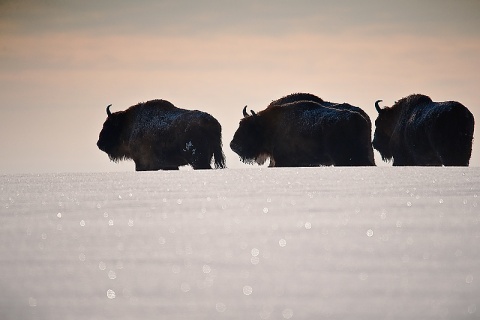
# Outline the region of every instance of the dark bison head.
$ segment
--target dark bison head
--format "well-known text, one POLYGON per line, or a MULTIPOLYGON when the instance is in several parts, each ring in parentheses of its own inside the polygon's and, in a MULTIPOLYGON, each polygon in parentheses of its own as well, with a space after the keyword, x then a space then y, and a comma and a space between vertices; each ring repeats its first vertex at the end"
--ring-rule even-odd
POLYGON ((111 113, 109 109, 111 105, 109 105, 106 110, 108 116, 99 135, 99 139, 97 143, 98 148, 103 151, 107 153, 110 159, 114 161, 119 161, 126 157, 125 149, 127 144, 122 140, 123 131, 125 128, 125 112, 123 111, 111 113))
POLYGON ((391 146, 391 140, 392 136, 397 120, 397 111, 387 107, 382 109, 380 108, 379 103, 383 100, 379 100, 375 102, 375 107, 378 113, 377 119, 375 121, 375 127, 374 138, 372 142, 373 147, 380 152, 381 156, 384 161, 390 161, 393 157, 391 146))
POLYGON ((242 161, 246 163, 252 163, 256 162, 262 165, 268 157, 265 157, 264 144, 264 137, 262 121, 262 117, 251 110, 251 115, 247 114, 245 105, 243 112, 244 117, 240 122, 239 127, 235 133, 233 139, 230 144, 231 149, 238 154, 242 161))

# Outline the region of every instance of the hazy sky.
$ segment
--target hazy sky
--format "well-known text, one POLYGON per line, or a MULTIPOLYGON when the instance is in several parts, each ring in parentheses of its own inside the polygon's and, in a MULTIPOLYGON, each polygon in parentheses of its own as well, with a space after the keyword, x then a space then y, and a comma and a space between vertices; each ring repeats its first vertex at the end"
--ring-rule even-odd
MULTIPOLYGON (((111 163, 106 154, 97 149, 96 142, 106 116, 105 107, 113 103, 112 111, 122 110, 136 103, 157 98, 165 99, 182 108, 204 110, 218 119, 223 127, 224 150, 229 168, 244 166, 228 146, 241 117, 244 104, 257 111, 264 109, 270 101, 294 92, 310 92, 330 101, 351 103, 362 108, 375 120, 374 101, 382 98, 386 106, 412 93, 428 94, 435 101, 456 100, 466 105, 480 123, 480 0, 430 1, 351 0, 321 1, 84 1, 50 0, 10 1, 0 0, 0 153, 0 173, 74 172, 134 170, 134 162, 111 163)), ((480 143, 476 140, 471 165, 480 166, 480 143)), ((377 152, 377 164, 383 165, 377 152)))

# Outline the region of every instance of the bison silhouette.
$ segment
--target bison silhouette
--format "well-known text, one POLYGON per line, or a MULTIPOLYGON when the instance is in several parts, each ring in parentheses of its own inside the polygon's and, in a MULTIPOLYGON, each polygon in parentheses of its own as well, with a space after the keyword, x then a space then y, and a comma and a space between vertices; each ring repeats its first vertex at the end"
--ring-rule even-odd
POLYGON ((222 150, 221 133, 221 126, 217 120, 207 113, 196 110, 187 110, 178 108, 166 100, 154 100, 132 106, 126 110, 112 113, 109 105, 106 110, 108 116, 99 135, 97 145, 99 149, 107 153, 110 159, 115 162, 126 159, 133 159, 136 171, 157 170, 177 170, 179 166, 190 165, 195 169, 211 169, 212 157, 216 168, 225 168, 225 158, 222 150))
POLYGON ((373 147, 378 150, 385 161, 393 160, 393 166, 468 166, 471 155, 474 126, 474 118, 471 112, 463 105, 456 101, 438 102, 433 102, 430 97, 420 94, 413 94, 398 101, 391 107, 380 108, 379 103, 383 100, 378 100, 375 104, 378 116, 375 122, 376 127, 373 142, 373 147))
POLYGON ((287 96, 272 102, 266 109, 257 113, 252 111, 248 114, 245 107, 243 111, 244 118, 240 121, 239 126, 230 144, 231 149, 238 154, 241 160, 246 163, 255 163, 262 164, 269 158, 271 167, 287 167, 329 165, 344 166, 374 166, 373 152, 371 141, 371 122, 367 115, 360 109, 345 103, 338 104, 328 103, 313 95, 301 93, 287 96))

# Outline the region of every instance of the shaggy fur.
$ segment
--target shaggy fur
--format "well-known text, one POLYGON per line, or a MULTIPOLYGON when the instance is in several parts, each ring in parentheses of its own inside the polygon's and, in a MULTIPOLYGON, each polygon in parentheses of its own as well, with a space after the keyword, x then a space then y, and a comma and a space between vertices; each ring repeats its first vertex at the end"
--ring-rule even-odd
MULTIPOLYGON (((326 107, 348 110, 352 111, 357 112, 362 115, 367 122, 368 126, 367 130, 369 131, 371 136, 372 128, 372 123, 370 118, 364 110, 358 107, 351 105, 347 103, 338 103, 326 101, 319 97, 313 94, 307 93, 294 93, 271 102, 267 108, 279 105, 283 105, 295 102, 304 101, 310 101, 318 103, 326 107)), ((373 149, 373 147, 369 147, 369 156, 371 163, 375 164, 373 149)))
POLYGON ((376 128, 373 141, 374 148, 379 151, 384 161, 393 160, 393 166, 409 166, 413 165, 426 166, 468 166, 471 155, 474 127, 474 118, 471 112, 463 105, 455 101, 439 102, 433 102, 427 95, 414 94, 401 99, 392 106, 383 109, 377 108, 379 113, 375 122, 376 128))
POLYGON ((365 112, 365 111, 358 107, 351 105, 347 103, 342 103, 328 102, 317 96, 309 93, 294 93, 289 95, 288 95, 277 100, 271 102, 267 108, 272 107, 278 105, 282 105, 300 101, 310 101, 318 103, 326 107, 342 108, 360 113, 368 122, 370 125, 370 131, 371 129, 371 121, 369 117, 365 112))
POLYGON ((107 153, 110 159, 115 162, 126 159, 132 159, 135 163, 137 171, 150 170, 175 170, 181 166, 189 164, 195 169, 210 169, 213 155, 215 168, 225 168, 225 158, 222 150, 221 133, 221 126, 217 120, 205 112, 180 109, 169 102, 164 100, 153 100, 144 103, 140 103, 125 110, 109 114, 104 124, 97 143, 98 148, 107 153))
POLYGON ((284 167, 303 166, 334 165, 344 166, 349 165, 355 166, 374 165, 373 152, 370 141, 371 133, 368 122, 360 113, 350 110, 348 104, 339 104, 328 108, 317 102, 304 100, 307 99, 315 99, 315 95, 305 94, 294 94, 272 102, 265 110, 242 119, 230 145, 232 150, 237 153, 245 163, 263 163, 266 158, 270 157, 270 166, 284 167))

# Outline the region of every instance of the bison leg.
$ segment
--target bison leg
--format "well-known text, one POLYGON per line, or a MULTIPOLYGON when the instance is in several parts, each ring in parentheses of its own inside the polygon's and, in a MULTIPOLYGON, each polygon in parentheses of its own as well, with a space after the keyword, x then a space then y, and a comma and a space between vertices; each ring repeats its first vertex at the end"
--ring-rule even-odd
POLYGON ((470 157, 468 156, 449 155, 445 156, 442 156, 442 164, 445 166, 469 166, 469 161, 470 157))
POLYGON ((442 164, 445 166, 468 166, 471 155, 471 144, 466 143, 462 143, 462 141, 458 141, 457 143, 449 146, 441 146, 439 152, 438 152, 441 159, 442 164))
POLYGON ((438 165, 451 166, 468 166, 471 155, 472 149, 472 138, 467 135, 456 134, 458 135, 451 137, 442 137, 445 139, 439 141, 436 147, 438 155, 442 162, 438 165))
POLYGON ((474 119, 470 112, 458 108, 454 108, 440 115, 435 124, 431 134, 431 143, 434 147, 435 150, 443 165, 448 166, 468 166, 472 151, 472 144, 474 128, 474 119))
POLYGON ((376 164, 372 163, 372 162, 368 156, 367 157, 349 156, 347 154, 347 156, 334 160, 334 165, 337 166, 373 166, 376 164))
POLYGON ((395 154, 395 152, 393 156, 393 161, 392 165, 395 166, 413 166, 418 165, 415 161, 415 160, 410 157, 406 151, 402 154, 402 153, 395 154))
POLYGON ((193 169, 198 170, 205 170, 212 169, 210 164, 206 165, 192 165, 193 169))
POLYGON ((143 164, 137 161, 135 161, 135 170, 138 171, 147 171, 152 170, 147 167, 149 166, 146 166, 143 164))
POLYGON ((136 167, 136 171, 147 171, 168 170, 179 170, 179 167, 175 165, 167 165, 154 162, 147 163, 143 161, 138 161, 138 159, 135 163, 136 167))
POLYGON ((209 153, 210 157, 209 155, 208 157, 200 154, 198 156, 194 157, 190 163, 193 168, 193 169, 197 170, 198 169, 212 169, 211 166, 211 161, 213 154, 214 153, 209 153))
POLYGON ((368 147, 372 145, 368 144, 365 147, 357 145, 360 143, 354 141, 350 143, 345 143, 337 145, 332 151, 331 157, 335 166, 375 166, 375 163, 371 156, 371 151, 368 147))
POLYGON ((370 144, 363 148, 359 146, 354 146, 350 148, 349 154, 345 154, 344 158, 338 162, 335 162, 336 165, 357 166, 375 166, 374 158, 373 160, 371 154, 374 152, 367 147, 370 146, 370 144))
POLYGON ((211 165, 212 157, 214 156, 214 152, 206 142, 200 142, 193 139, 191 141, 187 142, 183 151, 183 156, 187 163, 191 165, 193 169, 212 169, 211 165))

